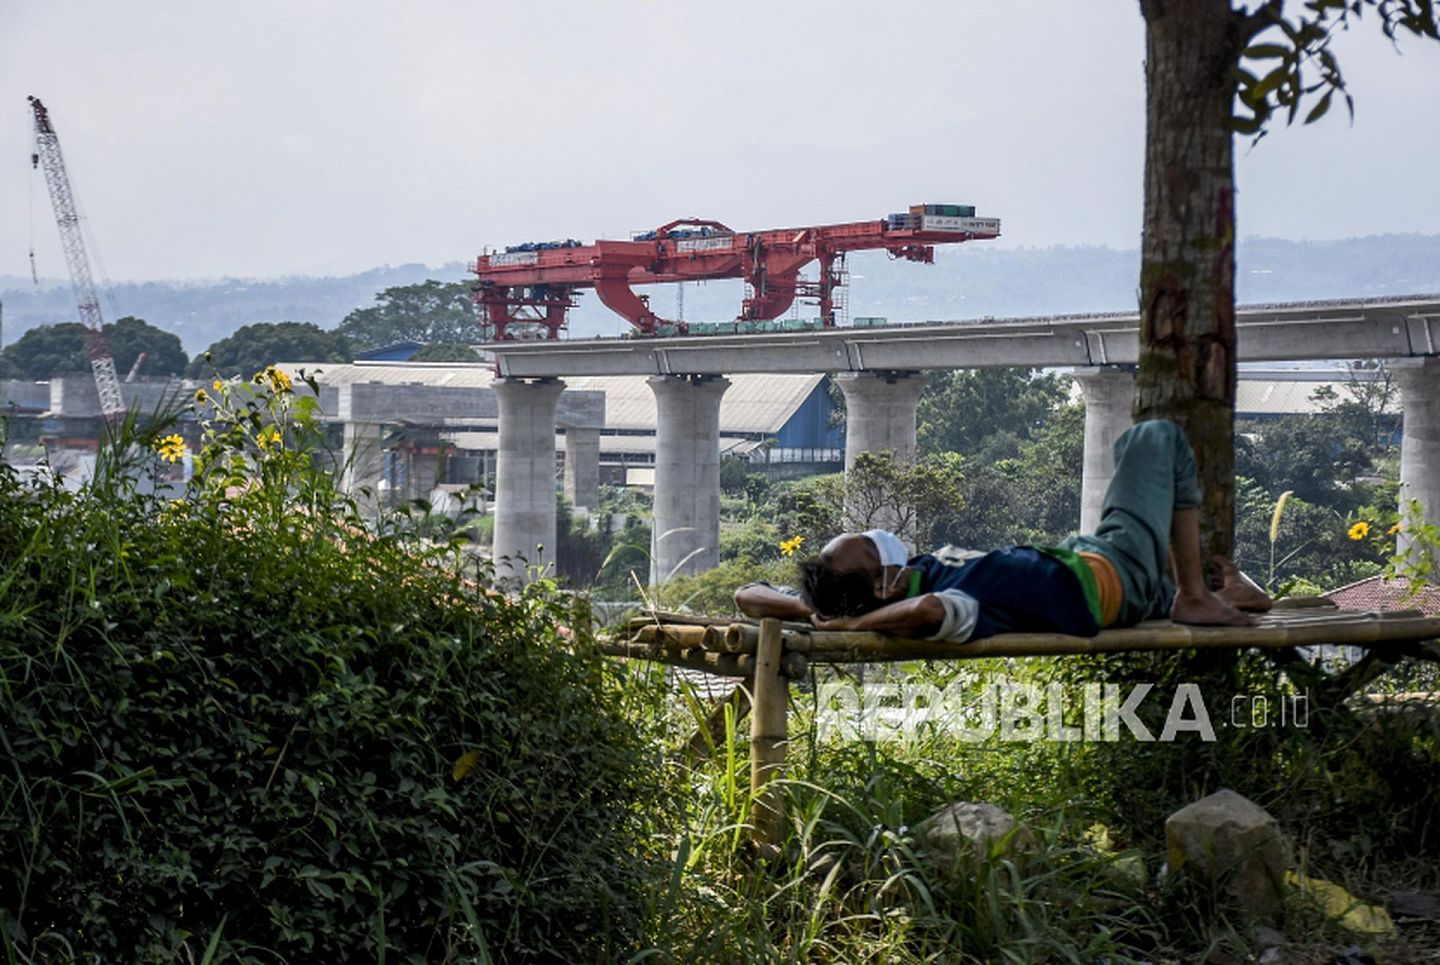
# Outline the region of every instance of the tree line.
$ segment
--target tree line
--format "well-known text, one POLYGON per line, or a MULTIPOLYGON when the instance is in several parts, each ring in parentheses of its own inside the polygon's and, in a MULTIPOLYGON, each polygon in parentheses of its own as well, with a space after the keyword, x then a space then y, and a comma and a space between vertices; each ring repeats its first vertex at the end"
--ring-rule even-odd
MULTIPOLYGON (((104 326, 119 374, 126 376, 143 351, 145 355, 137 377, 172 377, 247 376, 282 361, 347 362, 360 353, 397 342, 414 341, 426 345, 412 361, 479 361, 479 356, 468 346, 477 332, 469 283, 427 280, 422 283, 388 288, 376 295, 374 305, 352 311, 332 330, 311 323, 291 321, 257 323, 243 326, 194 357, 187 356, 178 337, 142 319, 128 316, 104 326)), ((90 373, 84 326, 76 321, 33 327, 0 353, 0 378, 34 380, 90 373)))

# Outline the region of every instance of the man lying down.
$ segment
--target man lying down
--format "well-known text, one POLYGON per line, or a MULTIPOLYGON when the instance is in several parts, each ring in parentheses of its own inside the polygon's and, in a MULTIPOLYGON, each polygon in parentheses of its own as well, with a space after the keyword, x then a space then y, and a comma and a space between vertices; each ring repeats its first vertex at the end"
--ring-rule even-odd
POLYGON ((1272 600, 1228 559, 1214 558, 1224 578, 1221 590, 1212 592, 1205 583, 1198 520, 1199 491, 1194 454, 1179 425, 1168 421, 1147 421, 1132 426, 1115 443, 1115 474, 1109 486, 1096 533, 1068 537, 1055 547, 1010 547, 981 555, 947 549, 910 558, 898 537, 881 530, 837 536, 817 556, 801 564, 801 590, 749 583, 734 594, 737 607, 748 616, 811 621, 819 630, 870 630, 885 635, 965 642, 1007 632, 1055 632, 1089 637, 1108 627, 1124 627, 1167 616, 1179 624, 1249 626, 1256 622, 1244 611, 1269 611, 1272 600))

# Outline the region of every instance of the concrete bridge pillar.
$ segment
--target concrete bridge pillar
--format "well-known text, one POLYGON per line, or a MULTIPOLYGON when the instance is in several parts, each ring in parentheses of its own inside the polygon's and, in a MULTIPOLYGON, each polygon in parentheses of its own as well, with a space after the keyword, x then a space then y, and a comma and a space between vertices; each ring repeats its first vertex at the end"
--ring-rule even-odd
POLYGON ((494 555, 497 577, 503 580, 524 582, 528 566, 548 566, 554 563, 556 532, 555 453, 555 407, 565 384, 557 379, 497 379, 491 384, 498 403, 499 435, 495 494, 494 555))
MULTIPOLYGON (((866 452, 877 454, 887 451, 892 452, 898 464, 914 463, 917 449, 917 404, 927 382, 921 374, 909 372, 840 374, 835 379, 846 401, 846 435, 845 468, 848 475, 860 454, 866 452)), ((895 532, 914 551, 914 535, 903 523, 902 517, 908 515, 901 507, 881 508, 871 516, 855 513, 853 505, 847 508, 847 526, 851 528, 882 528, 895 532)))
POLYGON ((596 428, 582 428, 567 426, 565 430, 564 469, 564 495, 576 509, 593 510, 598 507, 600 430, 596 428))
MULTIPOLYGON (((1419 359, 1391 361, 1389 368, 1394 372, 1400 387, 1403 421, 1400 466, 1400 509, 1403 520, 1410 500, 1418 500, 1426 523, 1440 523, 1440 356, 1427 356, 1419 359)), ((1411 542, 1402 530, 1397 541, 1397 549, 1403 553, 1411 542)))
POLYGON ((1136 377, 1133 367, 1124 366, 1077 367, 1073 375, 1082 392, 1086 408, 1080 532, 1093 533, 1099 524, 1106 490, 1114 474, 1114 442, 1133 422, 1132 412, 1136 388, 1136 377))
POLYGON ((647 379, 657 403, 657 431, 650 583, 657 584, 676 576, 703 572, 718 565, 719 511, 719 408, 722 397, 731 382, 719 376, 658 376, 647 379))
POLYGON ((917 373, 860 373, 836 375, 836 381, 846 401, 846 439, 845 468, 849 470, 861 452, 879 453, 889 449, 900 462, 913 462, 916 452, 916 415, 918 400, 926 385, 926 379, 917 373))

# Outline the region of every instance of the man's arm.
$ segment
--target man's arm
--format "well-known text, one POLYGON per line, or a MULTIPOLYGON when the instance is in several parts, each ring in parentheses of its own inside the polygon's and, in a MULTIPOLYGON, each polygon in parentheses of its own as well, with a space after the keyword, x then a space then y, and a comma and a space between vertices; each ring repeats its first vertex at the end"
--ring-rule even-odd
POLYGON ((858 616, 827 619, 812 616, 812 622, 819 630, 843 630, 870 631, 891 636, 916 638, 932 636, 939 631, 946 616, 945 606, 934 593, 926 594, 894 603, 858 616))
POLYGON ((739 588, 734 595, 735 606, 743 613, 753 618, 775 617, 780 619, 804 622, 811 618, 813 611, 799 596, 786 593, 768 584, 762 583, 751 583, 739 588))

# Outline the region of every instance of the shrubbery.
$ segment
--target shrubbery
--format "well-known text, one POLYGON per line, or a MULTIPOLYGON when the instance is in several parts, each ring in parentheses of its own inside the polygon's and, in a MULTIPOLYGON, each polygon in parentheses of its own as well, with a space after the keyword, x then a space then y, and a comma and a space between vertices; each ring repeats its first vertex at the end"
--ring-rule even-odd
POLYGON ((88 489, 29 488, 0 466, 0 836, 0 935, 7 952, 22 960, 199 960, 207 949, 291 961, 503 958, 600 959, 630 946, 640 925, 648 767, 639 733, 607 707, 611 671, 589 650, 588 627, 546 583, 510 600, 487 593, 446 546, 422 553, 397 539, 368 536, 323 476, 308 469, 309 413, 274 373, 259 387, 222 383, 201 402, 209 421, 195 481, 180 501, 140 494, 114 459, 88 489))

